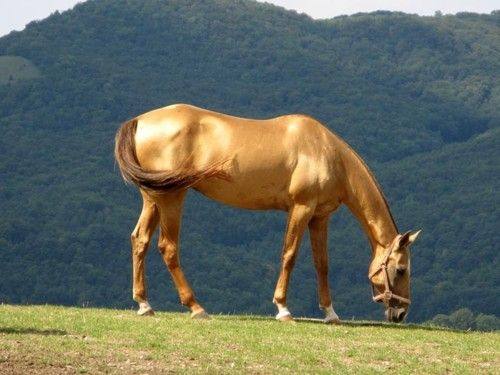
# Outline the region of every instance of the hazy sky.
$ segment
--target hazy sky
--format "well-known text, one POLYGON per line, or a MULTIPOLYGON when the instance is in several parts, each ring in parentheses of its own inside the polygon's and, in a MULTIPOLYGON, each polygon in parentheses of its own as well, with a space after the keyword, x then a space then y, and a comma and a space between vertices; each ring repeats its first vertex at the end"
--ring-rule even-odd
MULTIPOLYGON (((301 12, 307 13, 315 18, 327 18, 344 14, 352 14, 358 12, 367 12, 381 9, 386 10, 403 11, 409 13, 417 13, 423 15, 432 15, 437 10, 441 10, 444 14, 462 11, 468 11, 480 13, 489 13, 493 10, 500 8, 500 0, 416 0, 346 0, 342 1, 332 0, 268 0, 268 2, 301 12)), ((22 30, 26 24, 33 20, 43 19, 56 10, 62 11, 70 8, 81 0, 0 0, 0 36, 6 34, 12 30, 22 30)))

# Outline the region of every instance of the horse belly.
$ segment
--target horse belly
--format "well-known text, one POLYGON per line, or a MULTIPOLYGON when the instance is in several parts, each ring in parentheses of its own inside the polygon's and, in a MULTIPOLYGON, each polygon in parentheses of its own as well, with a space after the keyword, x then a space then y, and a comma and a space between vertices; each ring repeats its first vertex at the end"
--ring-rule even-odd
POLYGON ((194 188, 201 193, 209 198, 224 204, 239 208, 259 210, 275 209, 282 210, 287 210, 289 203, 289 199, 287 191, 288 185, 288 180, 279 176, 273 176, 265 172, 263 173, 257 173, 233 176, 228 181, 216 178, 211 178, 197 184, 194 188))

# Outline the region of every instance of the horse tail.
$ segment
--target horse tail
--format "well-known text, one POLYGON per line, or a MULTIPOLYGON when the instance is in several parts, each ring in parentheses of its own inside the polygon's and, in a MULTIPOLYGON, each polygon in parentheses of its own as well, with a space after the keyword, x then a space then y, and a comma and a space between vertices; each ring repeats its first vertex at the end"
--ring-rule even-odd
POLYGON ((196 171, 191 168, 181 168, 176 171, 156 171, 143 169, 140 165, 136 154, 135 141, 138 120, 135 118, 122 124, 115 137, 115 158, 118 164, 123 179, 127 182, 133 183, 140 187, 145 189, 159 192, 164 191, 171 191, 188 188, 205 178, 216 177, 228 180, 229 179, 223 168, 224 162, 218 162, 207 166, 201 170, 196 171))

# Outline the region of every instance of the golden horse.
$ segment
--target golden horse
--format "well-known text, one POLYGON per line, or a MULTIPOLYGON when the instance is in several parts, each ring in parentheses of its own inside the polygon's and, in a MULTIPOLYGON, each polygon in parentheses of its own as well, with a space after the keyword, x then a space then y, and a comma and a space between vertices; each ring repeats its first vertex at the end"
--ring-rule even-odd
POLYGON ((319 304, 325 315, 325 323, 339 323, 340 319, 333 309, 328 280, 327 232, 330 215, 344 202, 360 222, 369 239, 372 250, 372 260, 368 270, 375 301, 384 303, 388 321, 399 322, 405 318, 410 302, 410 264, 409 245, 415 241, 419 232, 399 234, 384 195, 366 164, 343 140, 313 118, 299 114, 287 115, 265 120, 239 118, 183 104, 176 104, 145 113, 123 124, 116 134, 115 156, 124 179, 139 186, 143 201, 142 211, 131 237, 133 265, 133 298, 139 305, 138 315, 149 315, 154 312, 147 300, 144 270, 144 261, 150 240, 159 223, 160 228, 159 249, 168 268, 179 294, 181 303, 189 308, 194 319, 208 316, 197 300, 181 269, 179 257, 179 236, 183 203, 188 188, 192 188, 212 199, 235 207, 257 210, 273 209, 286 211, 288 215, 282 253, 282 261, 273 301, 278 310, 277 319, 281 321, 293 320, 287 305, 287 290, 291 273, 305 229, 309 228, 314 263, 317 274, 319 304))

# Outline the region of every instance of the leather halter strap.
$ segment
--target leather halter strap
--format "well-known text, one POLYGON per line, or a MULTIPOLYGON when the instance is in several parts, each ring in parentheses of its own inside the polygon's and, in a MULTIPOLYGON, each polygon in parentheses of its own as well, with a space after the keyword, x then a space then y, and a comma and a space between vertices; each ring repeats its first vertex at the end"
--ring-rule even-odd
POLYGON ((393 293, 390 286, 389 281, 389 277, 387 269, 387 265, 394 248, 394 242, 389 248, 383 260, 379 266, 373 271, 368 276, 372 286, 372 298, 374 302, 383 302, 387 307, 392 299, 394 299, 406 304, 411 304, 411 300, 398 295, 393 293), (375 294, 375 289, 373 285, 372 279, 379 271, 383 271, 384 279, 384 292, 379 294, 375 294))

